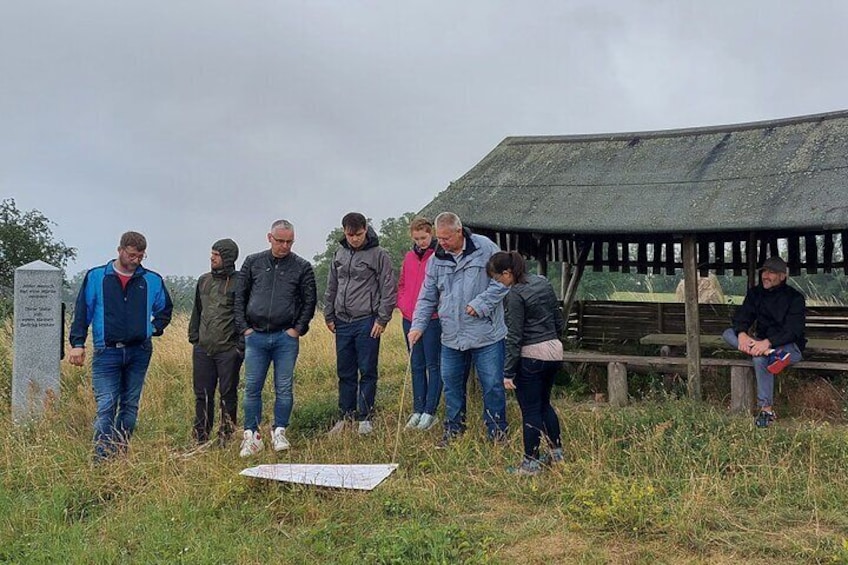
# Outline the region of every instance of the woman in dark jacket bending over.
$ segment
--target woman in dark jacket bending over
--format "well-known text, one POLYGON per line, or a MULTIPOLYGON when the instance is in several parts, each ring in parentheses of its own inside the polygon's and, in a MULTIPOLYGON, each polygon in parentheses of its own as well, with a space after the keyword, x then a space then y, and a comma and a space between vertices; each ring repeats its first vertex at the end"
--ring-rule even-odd
POLYGON ((559 338, 563 331, 564 325, 557 298, 549 281, 542 276, 526 273, 526 264, 522 256, 516 252, 497 252, 489 260, 487 269, 490 276, 511 289, 505 300, 507 328, 504 385, 505 389, 514 389, 522 412, 523 424, 524 458, 515 472, 520 475, 537 475, 541 469, 541 462, 559 462, 563 460, 558 416, 549 402, 555 374, 562 365, 562 343, 559 338), (542 433, 546 438, 549 449, 547 456, 540 457, 540 446, 542 433))

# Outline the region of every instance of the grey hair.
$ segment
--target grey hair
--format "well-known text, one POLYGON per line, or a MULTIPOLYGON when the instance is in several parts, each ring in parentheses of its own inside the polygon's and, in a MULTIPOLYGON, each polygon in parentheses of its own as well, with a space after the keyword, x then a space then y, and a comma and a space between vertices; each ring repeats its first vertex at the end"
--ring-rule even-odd
POLYGON ((273 222, 270 229, 271 233, 277 229, 288 230, 294 231, 294 227, 292 223, 284 219, 280 219, 273 222))
POLYGON ((461 230, 463 226, 459 216, 451 212, 442 212, 436 216, 434 223, 437 228, 445 228, 457 230, 461 230))

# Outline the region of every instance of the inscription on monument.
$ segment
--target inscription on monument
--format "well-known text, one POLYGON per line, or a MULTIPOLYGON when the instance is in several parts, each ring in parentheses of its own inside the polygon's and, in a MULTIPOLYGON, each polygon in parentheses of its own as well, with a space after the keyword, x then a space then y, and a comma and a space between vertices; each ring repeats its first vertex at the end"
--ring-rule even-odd
POLYGON ((50 299, 58 297, 58 291, 52 286, 41 284, 24 284, 20 290, 20 295, 25 298, 25 302, 29 300, 35 302, 43 300, 46 304, 33 306, 24 306, 23 310, 18 321, 18 328, 31 327, 40 327, 51 328, 57 326, 57 321, 54 316, 55 314, 53 305, 48 303, 50 299))
POLYGON ((60 270, 39 260, 16 269, 14 291, 14 343, 12 393, 12 409, 13 419, 18 422, 37 416, 42 412, 49 401, 57 399, 60 391, 60 365, 62 328, 61 297, 62 274, 60 270))

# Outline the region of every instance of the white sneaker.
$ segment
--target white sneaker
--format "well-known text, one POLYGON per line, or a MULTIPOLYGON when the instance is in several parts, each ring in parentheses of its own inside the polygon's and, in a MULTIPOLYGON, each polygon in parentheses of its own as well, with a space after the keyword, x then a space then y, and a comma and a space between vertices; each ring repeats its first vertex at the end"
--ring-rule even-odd
POLYGON ((257 431, 245 430, 243 436, 243 441, 241 442, 239 455, 244 458, 254 455, 263 449, 264 445, 259 432, 257 431))
POLYGON ((369 420, 364 420, 359 422, 358 433, 361 435, 365 435, 369 434, 373 432, 373 426, 369 420))
POLYGON ((417 426, 417 429, 422 430, 427 430, 434 426, 438 422, 438 418, 434 415, 424 413, 421 417, 417 426))
POLYGON ((410 417, 405 426, 406 429, 410 429, 414 428, 418 426, 422 415, 421 413, 413 413, 410 417))
POLYGON ((272 435, 273 449, 278 452, 280 451, 289 450, 290 444, 286 437, 285 428, 281 427, 278 427, 273 430, 272 435))

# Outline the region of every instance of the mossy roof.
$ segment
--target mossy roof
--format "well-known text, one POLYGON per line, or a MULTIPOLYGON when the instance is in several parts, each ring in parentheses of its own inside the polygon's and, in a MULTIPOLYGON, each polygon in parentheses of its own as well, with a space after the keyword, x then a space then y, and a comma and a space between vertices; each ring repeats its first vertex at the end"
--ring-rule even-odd
POLYGON ((453 211, 471 228, 512 232, 588 234, 614 233, 643 234, 769 230, 819 231, 848 229, 848 110, 772 121, 690 129, 594 135, 508 137, 421 211, 432 218, 441 211, 453 211))

